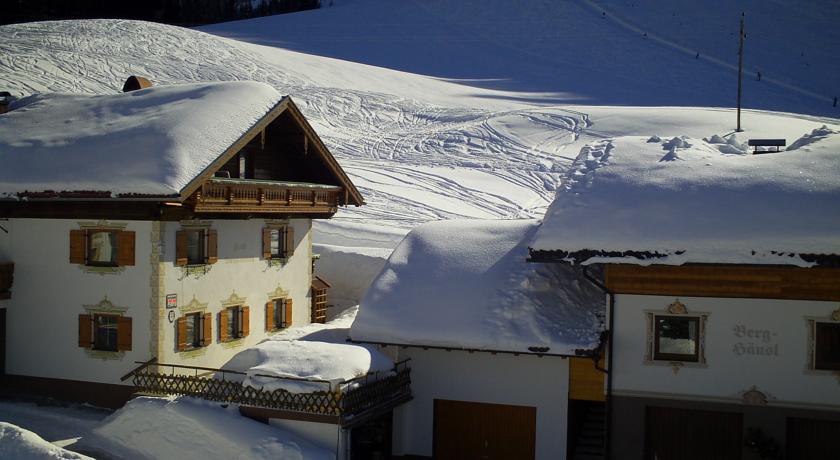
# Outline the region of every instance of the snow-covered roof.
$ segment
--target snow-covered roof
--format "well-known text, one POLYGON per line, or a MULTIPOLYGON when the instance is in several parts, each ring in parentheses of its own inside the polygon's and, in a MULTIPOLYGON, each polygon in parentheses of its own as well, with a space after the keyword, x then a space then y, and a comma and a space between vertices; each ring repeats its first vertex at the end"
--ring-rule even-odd
POLYGON ((48 94, 34 95, 15 102, 11 111, 0 116, 0 195, 14 195, 21 192, 62 191, 95 191, 128 194, 176 195, 282 100, 282 96, 268 84, 242 81, 159 86, 131 92, 108 95, 48 94))
POLYGON ((591 350, 597 348, 602 327, 599 312, 603 305, 603 294, 583 279, 572 267, 556 264, 533 264, 526 261, 528 254, 527 246, 539 223, 533 220, 501 221, 467 220, 427 223, 412 230, 394 251, 382 271, 373 282, 362 301, 355 321, 350 329, 350 338, 355 341, 526 353, 533 352, 561 355, 574 355, 577 350, 591 350))
POLYGON ((560 189, 531 245, 533 258, 589 264, 601 262, 647 264, 717 263, 815 265, 836 263, 840 246, 840 131, 824 126, 791 143, 785 152, 752 155, 745 144, 719 136, 702 139, 680 137, 664 140, 656 138, 623 137, 597 142, 584 148, 567 175, 564 188, 560 189))

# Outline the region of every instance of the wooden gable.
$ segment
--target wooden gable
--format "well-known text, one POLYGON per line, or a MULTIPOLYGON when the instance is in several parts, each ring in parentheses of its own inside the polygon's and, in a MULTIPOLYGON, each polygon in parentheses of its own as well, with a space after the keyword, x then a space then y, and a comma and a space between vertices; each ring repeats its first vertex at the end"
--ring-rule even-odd
MULTIPOLYGON (((269 182, 284 183, 293 194, 281 196, 262 193, 255 198, 293 201, 307 200, 322 201, 323 196, 316 196, 320 192, 335 194, 335 205, 363 205, 364 201, 360 193, 292 101, 287 96, 201 174, 185 187, 181 194, 182 201, 197 200, 200 205, 203 198, 226 198, 229 202, 241 198, 246 200, 254 197, 243 191, 243 196, 216 196, 217 190, 207 190, 207 183, 221 184, 255 185, 265 181, 265 191, 279 191, 281 187, 269 187, 269 182)), ((217 208, 212 208, 213 212, 224 212, 217 208)), ((201 213, 201 206, 197 206, 196 211, 201 213)))

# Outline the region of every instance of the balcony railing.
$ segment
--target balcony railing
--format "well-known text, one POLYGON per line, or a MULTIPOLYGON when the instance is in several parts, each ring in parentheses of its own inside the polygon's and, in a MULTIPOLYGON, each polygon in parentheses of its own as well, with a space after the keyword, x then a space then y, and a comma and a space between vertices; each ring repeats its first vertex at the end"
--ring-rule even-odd
POLYGON ((11 289, 13 281, 14 264, 9 262, 0 262, 0 300, 5 299, 9 299, 11 296, 11 289))
POLYGON ((195 212, 271 212, 294 213, 336 213, 342 187, 317 184, 239 179, 213 178, 204 183, 195 196, 195 212))
POLYGON ((267 409, 281 412, 311 415, 340 424, 344 427, 351 427, 411 399, 409 360, 397 362, 391 373, 372 373, 335 385, 325 380, 292 378, 257 374, 261 377, 319 383, 324 385, 324 390, 306 393, 293 393, 283 389, 270 391, 243 385, 240 380, 246 373, 234 371, 193 366, 157 363, 153 360, 145 363, 125 376, 123 380, 132 379, 137 393, 151 395, 185 395, 212 401, 236 404, 240 406, 267 409))

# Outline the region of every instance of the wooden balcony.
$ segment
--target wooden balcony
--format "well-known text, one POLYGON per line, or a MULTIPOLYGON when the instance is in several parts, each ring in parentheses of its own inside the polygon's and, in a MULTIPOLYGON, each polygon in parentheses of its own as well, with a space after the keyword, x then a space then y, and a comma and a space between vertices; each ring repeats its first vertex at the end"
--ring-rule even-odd
POLYGON ((198 213, 267 213, 300 214, 327 214, 336 212, 342 191, 342 187, 317 184, 241 179, 213 178, 204 183, 194 197, 194 211, 198 213))
POLYGON ((137 394, 152 395, 182 395, 200 398, 207 400, 238 405, 242 413, 265 418, 280 418, 313 421, 340 425, 344 428, 349 428, 382 414, 412 399, 410 383, 410 368, 407 360, 396 363, 392 371, 371 373, 337 384, 323 380, 257 375, 275 379, 304 381, 323 384, 324 390, 307 393, 294 393, 281 389, 271 391, 245 386, 240 383, 245 374, 241 372, 203 367, 158 363, 154 358, 122 377, 123 382, 131 378, 137 394))
POLYGON ((8 262, 0 262, 0 300, 7 299, 11 298, 11 289, 13 281, 14 263, 8 262))

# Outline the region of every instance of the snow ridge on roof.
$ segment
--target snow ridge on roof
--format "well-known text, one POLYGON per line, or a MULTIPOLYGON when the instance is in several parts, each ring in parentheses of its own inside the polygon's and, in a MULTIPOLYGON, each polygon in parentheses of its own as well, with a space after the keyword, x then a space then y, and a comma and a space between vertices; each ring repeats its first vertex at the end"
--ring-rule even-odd
POLYGON ((361 341, 528 353, 530 347, 547 348, 547 354, 573 355, 578 349, 595 350, 602 329, 599 313, 603 306, 603 295, 570 267, 553 264, 536 264, 527 262, 527 245, 539 223, 533 220, 501 221, 437 221, 416 227, 397 247, 361 302, 359 312, 350 330, 351 339, 361 341))
POLYGON ((98 96, 55 93, 30 96, 16 102, 12 111, 0 116, 0 194, 11 195, 22 192, 57 191, 108 191, 112 193, 177 194, 278 103, 282 100, 281 95, 267 84, 255 82, 218 82, 161 86, 125 93, 98 96))
POLYGON ((814 265, 819 256, 840 254, 840 139, 840 131, 825 126, 804 135, 783 152, 751 156, 743 143, 714 136, 707 139, 694 139, 683 136, 664 141, 658 138, 621 137, 594 143, 584 147, 551 206, 531 246, 535 258, 567 257, 571 254, 584 255, 567 259, 576 263, 619 262, 642 264, 724 263, 814 265), (643 258, 633 252, 651 255, 643 258))

